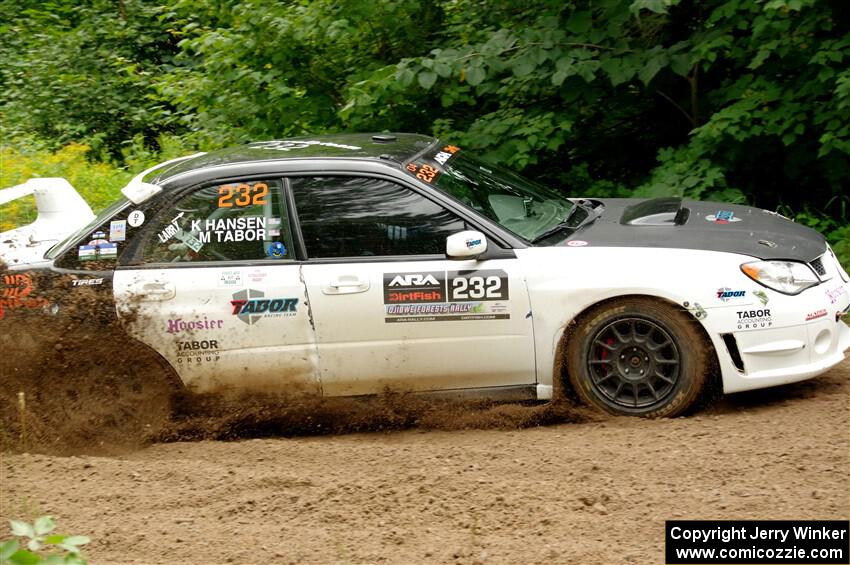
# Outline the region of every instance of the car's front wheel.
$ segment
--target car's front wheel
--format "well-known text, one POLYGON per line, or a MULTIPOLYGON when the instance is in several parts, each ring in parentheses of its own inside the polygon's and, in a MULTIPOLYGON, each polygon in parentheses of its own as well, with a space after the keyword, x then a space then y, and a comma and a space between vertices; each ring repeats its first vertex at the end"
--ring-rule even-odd
POLYGON ((567 338, 567 367, 569 380, 573 389, 584 402, 614 414, 653 417, 670 417, 680 415, 693 405, 700 395, 710 371, 710 348, 693 318, 684 311, 650 298, 636 297, 609 302, 591 310, 580 318, 567 338))

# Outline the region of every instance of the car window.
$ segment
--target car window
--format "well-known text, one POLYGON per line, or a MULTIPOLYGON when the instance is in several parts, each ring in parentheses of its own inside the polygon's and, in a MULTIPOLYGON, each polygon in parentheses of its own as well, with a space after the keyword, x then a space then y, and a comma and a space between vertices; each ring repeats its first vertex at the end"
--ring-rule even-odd
POLYGON ((445 237, 465 229, 463 220, 427 198, 410 189, 386 180, 362 177, 329 177, 300 177, 291 179, 300 227, 309 256, 317 258, 445 254, 445 237))
POLYGON ((231 182, 204 187, 193 191, 160 210, 145 236, 143 257, 146 263, 165 263, 197 261, 277 260, 294 258, 290 227, 281 193, 282 182, 278 179, 231 182))

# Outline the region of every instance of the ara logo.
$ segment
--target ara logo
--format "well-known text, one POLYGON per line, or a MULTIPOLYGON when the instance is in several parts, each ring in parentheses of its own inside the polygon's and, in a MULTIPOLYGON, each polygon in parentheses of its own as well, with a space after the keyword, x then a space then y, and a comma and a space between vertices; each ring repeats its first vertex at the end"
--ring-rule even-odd
POLYGON ((384 303, 444 302, 446 293, 446 283, 445 272, 414 272, 412 273, 385 273, 383 277, 384 295, 384 303))
POLYGON ((390 287, 399 286, 426 286, 430 285, 437 286, 441 283, 430 273, 423 274, 415 273, 409 274, 399 274, 394 277, 389 284, 390 287))
POLYGON ((261 318, 270 316, 275 317, 294 316, 297 311, 298 298, 265 298, 264 292, 253 289, 246 289, 234 293, 230 303, 232 307, 231 314, 237 316, 240 320, 249 325, 257 323, 261 318))
POLYGON ((724 287, 717 290, 717 297, 724 302, 728 302, 730 299, 737 298, 741 298, 746 295, 746 291, 740 290, 734 291, 727 287, 724 287))

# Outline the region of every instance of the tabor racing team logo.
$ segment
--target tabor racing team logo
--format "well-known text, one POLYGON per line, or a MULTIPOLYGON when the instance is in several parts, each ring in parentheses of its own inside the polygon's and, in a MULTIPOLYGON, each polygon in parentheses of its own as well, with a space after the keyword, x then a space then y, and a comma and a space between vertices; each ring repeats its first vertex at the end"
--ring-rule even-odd
POLYGON ((230 303, 232 307, 231 313, 243 322, 249 325, 257 323, 261 318, 270 316, 275 317, 294 316, 297 311, 298 298, 275 298, 269 299, 264 297, 264 292, 252 289, 245 289, 234 293, 230 303))
POLYGON ((725 302, 735 298, 742 298, 746 295, 746 291, 740 290, 734 291, 727 287, 724 287, 717 290, 717 298, 725 302))

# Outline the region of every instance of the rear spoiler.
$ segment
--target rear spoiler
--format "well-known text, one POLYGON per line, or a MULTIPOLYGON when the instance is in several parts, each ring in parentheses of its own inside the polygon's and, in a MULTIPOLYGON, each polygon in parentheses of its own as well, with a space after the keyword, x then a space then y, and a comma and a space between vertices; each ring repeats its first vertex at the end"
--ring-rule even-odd
POLYGON ((95 217, 90 207, 65 178, 32 178, 22 184, 0 190, 0 205, 31 195, 35 196, 38 213, 37 220, 28 226, 31 231, 30 240, 36 242, 62 238, 76 229, 92 221, 95 217))
POLYGON ((204 155, 204 151, 195 154, 174 159, 158 164, 137 174, 121 191, 123 195, 135 204, 140 204, 161 191, 162 187, 156 184, 143 182, 144 177, 151 173, 168 165, 187 160, 204 155))

